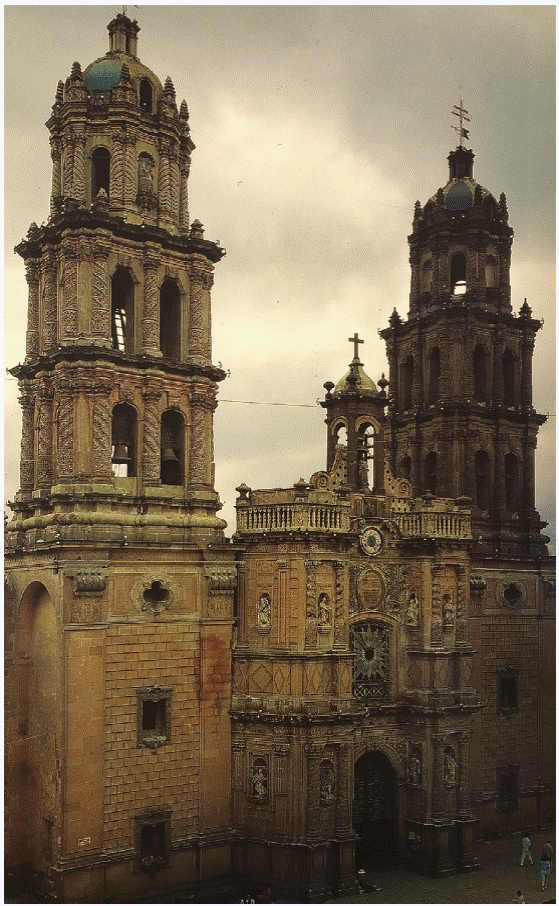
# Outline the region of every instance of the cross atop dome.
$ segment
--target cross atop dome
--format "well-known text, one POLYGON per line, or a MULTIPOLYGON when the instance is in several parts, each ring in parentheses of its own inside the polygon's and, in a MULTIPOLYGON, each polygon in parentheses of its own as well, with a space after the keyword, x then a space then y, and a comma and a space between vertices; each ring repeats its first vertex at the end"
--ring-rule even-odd
POLYGON ((364 343, 364 341, 358 337, 358 333, 355 333, 353 337, 348 338, 348 342, 353 343, 354 345, 354 361, 359 361, 358 346, 364 343))

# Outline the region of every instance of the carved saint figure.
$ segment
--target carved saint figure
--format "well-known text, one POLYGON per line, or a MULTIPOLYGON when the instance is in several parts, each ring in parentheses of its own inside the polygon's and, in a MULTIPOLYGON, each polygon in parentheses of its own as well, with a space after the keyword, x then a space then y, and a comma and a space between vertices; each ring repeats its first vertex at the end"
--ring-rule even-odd
POLYGON ((452 627, 454 624, 454 609, 451 597, 449 594, 445 594, 442 600, 442 604, 443 626, 448 627, 452 627))
POLYGON ((264 767, 260 765, 256 766, 252 779, 253 795, 258 799, 263 800, 267 798, 268 789, 267 782, 268 784, 267 777, 264 767))
POLYGON ((409 778, 412 784, 416 785, 420 785, 421 781, 421 762, 419 753, 414 751, 411 755, 409 763, 409 778))
POLYGON ((327 593, 321 593, 318 599, 318 619, 319 625, 325 626, 330 624, 330 608, 328 604, 329 599, 327 593))
POLYGON ((444 762, 444 779, 445 783, 450 784, 455 783, 457 779, 457 762, 453 750, 449 748, 445 751, 444 762))
POLYGON ((419 622, 419 603, 416 595, 413 591, 408 600, 406 615, 406 624, 410 626, 418 626, 419 622))
POLYGON ((335 781, 333 768, 330 763, 326 763, 321 766, 320 773, 320 796, 321 802, 331 802, 334 798, 334 787, 335 781))
POLYGON ((138 188, 139 194, 149 194, 153 193, 153 179, 154 161, 148 154, 141 154, 138 159, 138 188))
POLYGON ((257 616, 257 623, 260 628, 271 628, 271 604, 269 596, 266 594, 262 594, 259 600, 257 616))

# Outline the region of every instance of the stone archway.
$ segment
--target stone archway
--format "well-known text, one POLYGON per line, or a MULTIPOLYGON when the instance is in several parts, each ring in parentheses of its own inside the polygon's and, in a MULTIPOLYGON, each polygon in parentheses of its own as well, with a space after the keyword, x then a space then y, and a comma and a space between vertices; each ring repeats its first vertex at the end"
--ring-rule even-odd
POLYGON ((353 828, 357 835, 355 851, 356 868, 387 867, 397 862, 398 856, 397 773, 387 757, 379 750, 365 752, 355 763, 354 775, 353 828))

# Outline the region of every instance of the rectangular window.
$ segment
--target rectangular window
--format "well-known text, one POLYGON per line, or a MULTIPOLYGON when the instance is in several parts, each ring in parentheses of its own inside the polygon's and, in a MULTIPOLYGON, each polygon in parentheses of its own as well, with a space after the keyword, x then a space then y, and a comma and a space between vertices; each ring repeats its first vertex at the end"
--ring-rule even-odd
POLYGON ((146 813, 135 818, 136 871, 145 871, 151 874, 166 867, 170 864, 170 810, 166 809, 161 811, 146 813))
POLYGON ((497 769, 497 806, 500 811, 514 811, 519 809, 519 770, 518 766, 507 766, 497 769))
POLYGON ((138 704, 138 747, 157 748, 170 742, 171 734, 171 699, 172 691, 171 687, 152 686, 154 687, 144 687, 137 690, 138 704))
POLYGON ((507 668, 498 674, 498 688, 497 692, 498 704, 498 713, 508 717, 518 712, 519 708, 519 697, 518 693, 519 687, 519 671, 513 668, 507 668))

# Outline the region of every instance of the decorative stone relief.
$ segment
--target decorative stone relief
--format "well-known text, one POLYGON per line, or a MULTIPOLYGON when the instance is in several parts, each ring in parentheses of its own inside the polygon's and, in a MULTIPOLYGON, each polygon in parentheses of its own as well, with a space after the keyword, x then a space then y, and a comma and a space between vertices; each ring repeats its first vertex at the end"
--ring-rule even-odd
POLYGON ((316 646, 317 642, 317 625, 318 619, 317 610, 316 587, 316 571, 319 565, 319 561, 309 560, 305 562, 306 574, 306 611, 305 634, 305 648, 311 648, 316 646))
POLYGON ((513 580, 506 580, 498 584, 496 588, 496 598, 498 604, 510 610, 516 609, 522 606, 526 596, 526 590, 524 584, 516 578, 513 580))
POLYGON ((418 628, 419 624, 419 602, 416 594, 413 591, 408 598, 405 621, 407 626, 410 628, 418 628))
POLYGON ((448 630, 454 627, 455 619, 455 611, 451 596, 447 593, 442 596, 442 614, 443 628, 448 630))
POLYGON ((237 572, 235 566, 230 566, 224 567, 211 565, 206 567, 204 574, 209 579, 209 592, 208 615, 220 618, 225 618, 230 617, 232 613, 233 597, 237 582, 237 572))
POLYGON ((97 596, 102 595, 106 588, 107 580, 106 574, 100 571, 94 570, 79 570, 73 578, 73 589, 75 595, 80 595, 97 596))
POLYGON ((445 748, 444 757, 444 782, 447 787, 455 786, 458 781, 458 765, 454 749, 449 746, 445 748))
POLYGON ((411 747, 408 763, 408 779, 411 784, 418 787, 422 785, 422 755, 419 747, 411 747))
POLYGON ((318 598, 318 632, 328 632, 331 628, 331 610, 328 593, 322 592, 318 598))
POLYGON ((101 603, 97 601, 84 600, 80 599, 72 601, 71 622, 76 623, 97 623, 102 621, 102 610, 101 603))

